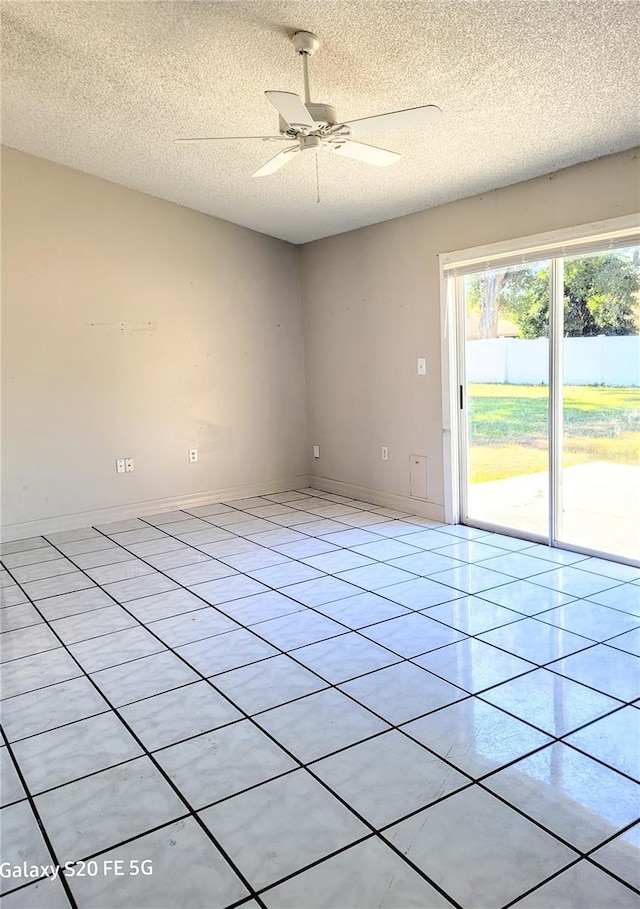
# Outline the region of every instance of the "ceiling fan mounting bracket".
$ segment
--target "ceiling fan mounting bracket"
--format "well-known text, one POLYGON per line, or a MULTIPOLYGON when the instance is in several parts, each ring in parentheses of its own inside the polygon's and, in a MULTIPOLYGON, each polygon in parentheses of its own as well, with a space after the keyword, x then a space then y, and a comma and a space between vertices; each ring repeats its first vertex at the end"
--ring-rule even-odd
POLYGON ((312 56, 320 47, 320 42, 315 34, 305 31, 300 31, 293 34, 291 39, 297 54, 300 55, 312 56))

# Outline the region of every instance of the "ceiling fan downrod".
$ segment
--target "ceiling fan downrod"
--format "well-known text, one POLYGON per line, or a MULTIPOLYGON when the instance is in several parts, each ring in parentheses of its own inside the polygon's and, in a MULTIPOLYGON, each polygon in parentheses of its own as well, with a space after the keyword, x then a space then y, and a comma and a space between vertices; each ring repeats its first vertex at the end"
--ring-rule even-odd
POLYGON ((292 37, 292 42, 295 48, 297 55, 302 57, 303 66, 305 105, 311 103, 308 63, 309 58, 317 51, 320 46, 320 42, 316 35, 312 33, 304 31, 294 33, 292 37))

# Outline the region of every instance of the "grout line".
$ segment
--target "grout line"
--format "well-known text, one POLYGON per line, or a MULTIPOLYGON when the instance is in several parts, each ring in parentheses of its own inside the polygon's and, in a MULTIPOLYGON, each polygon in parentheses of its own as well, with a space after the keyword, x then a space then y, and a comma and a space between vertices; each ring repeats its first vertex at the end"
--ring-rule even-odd
POLYGON ((542 887, 556 878, 569 869, 579 864, 582 859, 579 855, 577 858, 560 868, 537 884, 527 890, 502 906, 501 909, 510 909, 526 897, 537 891, 542 887))
MULTIPOLYGON (((261 907, 266 908, 255 890, 238 870, 235 864, 199 817, 179 788, 173 782, 161 766, 127 722, 123 718, 89 674, 82 667, 59 635, 57 635, 66 651, 80 667, 84 675, 89 679, 136 741, 143 750, 144 754, 151 760, 162 775, 186 806, 204 831, 258 902, 261 907)), ((371 824, 358 814, 355 809, 351 806, 310 770, 305 767, 304 763, 291 752, 271 734, 257 723, 237 704, 223 692, 219 691, 205 676, 193 667, 188 667, 194 671, 232 705, 262 733, 299 765, 299 769, 306 769, 311 776, 336 798, 352 813, 356 815, 361 822, 375 833, 374 829, 371 824)), ((420 868, 413 866, 424 879, 457 907, 461 909, 437 884, 429 879, 420 868)), ((169 647, 170 651, 188 665, 187 661, 169 647)), ((403 859, 404 856, 392 847, 403 859)), ((358 704, 361 709, 367 709, 358 704)), ((136 619, 143 627, 143 623, 136 619)), ((71 785, 71 782, 63 785, 71 785)))
MULTIPOLYGON (((19 763, 14 754, 12 746, 7 739, 3 729, 0 726, 0 734, 4 740, 5 746, 12 763, 26 794, 26 798, 20 801, 27 801, 45 843, 46 848, 53 861, 56 866, 60 865, 57 855, 41 817, 26 781, 19 763)), ((62 885, 72 909, 77 909, 77 904, 65 876, 60 875, 62 885)))
MULTIPOLYGON (((628 881, 609 869, 597 863, 590 855, 586 855, 584 860, 601 872, 603 872, 614 878, 614 879, 628 888, 634 893, 640 895, 640 888, 636 887, 628 881)), ((601 846, 611 841, 612 837, 603 844, 601 846)), ((625 832, 629 828, 625 828, 625 832)))
MULTIPOLYGON (((300 604, 301 606, 301 611, 306 610, 304 609, 310 610, 316 614, 318 614, 323 615, 324 618, 327 618, 327 616, 325 616, 317 610, 313 607, 307 606, 304 604, 300 604)), ((217 604, 217 606, 213 604, 208 603, 207 601, 203 601, 205 604, 205 606, 210 606, 215 609, 219 612, 222 612, 222 610, 216 607, 224 604, 217 604)), ((359 633, 359 630, 361 629, 353 629, 347 626, 342 626, 347 628, 346 629, 345 634, 348 633, 359 633)), ((274 648, 280 650, 281 653, 285 655, 288 655, 289 657, 294 659, 296 663, 299 663, 299 661, 295 660, 295 657, 291 657, 291 653, 286 651, 282 651, 282 649, 280 648, 274 648)), ((369 593, 380 596, 383 598, 384 598, 384 594, 382 592, 382 594, 377 591, 365 591, 363 592, 369 593)), ((411 662, 411 660, 403 657, 401 657, 398 663, 392 665, 399 665, 399 662, 411 662)), ((175 653, 176 652, 172 650, 174 649, 170 647, 165 648, 173 652, 177 656, 185 662, 188 662, 181 657, 181 655, 175 653)), ((246 630, 247 630, 251 633, 255 634, 255 633, 252 629, 253 626, 245 626, 246 630)), ((143 627, 146 627, 142 621, 138 619, 134 615, 134 617, 139 624, 143 627)), ((302 664, 307 671, 311 671, 313 674, 318 675, 320 674, 313 672, 313 670, 309 670, 309 667, 305 666, 302 664)), ((329 683, 327 687, 336 689, 337 686, 330 683, 329 683)), ((369 737, 371 738, 375 737, 378 735, 384 734, 384 733, 389 730, 384 730, 381 732, 376 734, 376 736, 369 737)), ((379 671, 378 669, 374 669, 364 675, 372 674, 371 673, 379 671)), ((352 747, 351 745, 349 746, 345 746, 347 747, 337 750, 339 751, 348 750, 348 748, 352 747)), ((202 676, 203 675, 196 670, 197 674, 202 675, 200 676, 208 681, 210 680, 206 677, 202 676)), ((419 532, 425 529, 426 528, 421 528, 419 526, 415 532, 419 532)), ((532 665, 532 669, 529 671, 535 671, 538 667, 534 665, 532 665)), ((128 612, 130 611, 122 604, 117 604, 119 605, 128 612)), ((445 708, 452 705, 449 704, 447 705, 445 705, 441 708, 437 708, 440 709, 447 709, 445 708)), ((361 635, 365 640, 369 641, 370 639, 365 636, 367 635, 361 635)), ((359 529, 359 528, 350 527, 350 526, 345 529, 352 529, 350 530, 359 529)), ((163 646, 167 647, 166 646, 165 642, 160 639, 159 639, 163 646)), ((276 592, 282 592, 277 588, 271 588, 272 590, 276 590, 276 592)), ((463 700, 466 699, 471 696, 471 695, 467 695, 466 691, 465 694, 467 697, 467 698, 463 698, 463 700)), ((362 707, 354 698, 351 699, 355 701, 356 705, 357 704, 362 707)), ((328 856, 325 856, 321 861, 327 860, 328 856)), ((268 889, 269 889, 273 886, 275 886, 275 884, 270 884, 268 889)), ((277 525, 277 526, 279 529, 283 529, 281 525, 277 525)), ((166 531, 161 531, 164 533, 168 536, 172 536, 170 534, 166 534, 166 531)), ((225 697, 227 696, 223 693, 225 692, 221 692, 222 696, 225 697)), ((280 554, 285 556, 285 558, 290 558, 284 554, 280 553, 280 554)), ((428 671, 421 667, 416 667, 424 670, 422 671, 428 671)), ((232 703, 234 703, 230 698, 226 698, 232 703)), ((621 708, 625 705, 623 704, 621 704, 619 709, 623 709, 621 708)), ((245 714, 246 716, 246 718, 250 719, 252 718, 245 714)), ((460 770, 459 768, 454 768, 459 772, 460 774, 460 770)), ((330 792, 332 791, 329 787, 325 786, 325 788, 328 788, 330 792)), ((495 797, 497 797, 495 793, 490 793, 495 797)), ((418 742, 419 743, 416 743, 421 745, 421 747, 425 747, 425 746, 418 742)), ((467 785, 472 785, 473 781, 472 779, 471 782, 467 785)), ((382 537, 382 539, 390 539, 387 537, 382 537)), ((266 642, 268 643, 272 646, 275 646, 270 642, 266 642)), ((521 580, 519 579, 511 579, 514 581, 521 580)), ((272 739, 278 744, 279 744, 276 739, 272 739)), ((234 797, 235 793, 234 795, 227 797, 230 798, 234 797)), ((291 561, 298 561, 300 560, 294 559, 291 561)), ((293 700, 299 700, 302 698, 297 698, 293 700)), ((418 811, 423 810, 425 809, 423 808, 419 809, 418 810, 418 811)), ((522 813, 524 817, 527 817, 528 816, 523 814, 525 813, 522 813)), ((309 695, 305 695, 301 697, 311 696, 309 695)), ((274 708, 267 708, 267 710, 270 709, 276 709, 274 708)), ((143 557, 141 560, 141 561, 145 561, 143 557)), ((63 646, 67 647, 66 646, 63 641, 63 646)), ((286 596, 286 594, 282 594, 280 595, 286 596)), ((416 612, 419 610, 414 610, 412 611, 416 612)), ((390 728, 398 728, 393 726, 390 728)), ((260 730, 264 733, 266 731, 262 730, 260 730)), ((523 618, 527 617, 523 615, 522 618, 523 618)), ((186 646, 186 644, 184 645, 178 645, 181 646, 186 646)), ((338 683, 341 684, 345 684, 342 682, 338 683)), ((184 587, 184 585, 179 585, 182 587, 184 587)), ((337 621, 334 619, 332 619, 332 621, 337 621)), ((446 623, 441 623, 444 625, 446 625, 446 623)), ((384 645, 377 645, 379 646, 383 646, 384 648, 384 645)), ((381 623, 374 623, 377 624, 383 624, 381 623)), ((544 746, 540 746, 543 747, 547 747, 546 745, 544 746)), ((123 544, 117 544, 120 546, 123 544)), ((187 589, 188 591, 188 587, 183 589, 187 589)), ((415 657, 414 657, 410 659, 415 659, 415 657)), ((156 695, 154 695, 149 696, 152 697, 156 695)), ((397 731, 401 731, 402 733, 402 729, 397 731)), ((272 738, 274 737, 270 736, 268 737, 272 738)), ((320 758, 316 760, 320 760, 322 758, 320 758)), ((396 823, 398 823, 398 821, 393 822, 396 823)), ((543 827, 542 827, 542 829, 547 829, 543 827)), ((381 560, 375 560, 378 561, 383 561, 381 560)), ((234 671, 232 670, 226 670, 229 671, 234 671)), ((167 747, 172 747, 170 746, 164 746, 167 747)), ((306 765, 302 764, 303 767, 306 765)), ((350 846, 353 845, 355 844, 350 844, 350 846)), ((296 872, 296 874, 299 873, 301 872, 296 872)), ((165 573, 161 571, 160 573, 165 573)), ((256 635, 259 637, 260 637, 260 635, 256 635)), ((345 694, 345 692, 341 692, 344 694, 345 694)), ((237 707, 238 706, 234 704, 234 706, 236 706, 237 707)), ((369 709, 365 707, 364 709, 369 709)), ((245 712, 241 710, 241 712, 243 712, 244 713, 245 712)), ((318 604, 321 605, 325 605, 323 604, 318 604)), ((387 621, 391 621, 389 620, 384 620, 387 621)), ((361 626, 364 627, 368 627, 366 626, 361 626)), ((589 724, 584 724, 587 725, 591 725, 589 724)), ((259 785, 263 785, 261 784, 256 784, 259 785)), ((191 544, 187 544, 185 545, 189 545, 191 544)), ((190 591, 188 592, 192 592, 194 591, 190 591)), ((148 628, 147 626, 147 630, 149 630, 148 628)), ((157 637, 155 634, 153 635, 157 637)), ((313 642, 311 643, 315 643, 317 642, 313 642)), ((374 642, 372 643, 376 643, 378 642, 374 642)), ((307 645, 303 645, 301 646, 305 646, 307 645)), ((442 646, 446 646, 448 645, 444 645, 442 646)), ((386 648, 384 649, 388 649, 390 648, 386 648)), ((327 681, 325 680, 323 679, 323 681, 327 681)), ((518 760, 520 759, 522 758, 518 758, 518 760)), ((463 775, 467 775, 465 774, 463 773, 463 775)), ((202 810, 204 809, 200 809, 198 810, 202 810)), ((414 812, 412 813, 416 813, 418 812, 414 812)), ((533 820, 531 819, 527 818, 530 820, 533 820)), ((519 899, 522 897, 518 897, 519 899)), ((592 721, 595 722, 596 720, 592 721)), ((329 575, 330 577, 332 576, 330 575, 329 575)), ((383 590, 383 588, 380 589, 383 590)), ((391 651, 392 653, 394 652, 392 651, 391 651)), ((322 678, 321 675, 320 678, 322 678)), ((211 681, 210 684, 212 684, 211 681)), ((385 722, 387 722, 386 719, 385 722)), ((521 720, 520 720, 521 722, 523 721, 521 720)), ((279 746, 282 747, 282 745, 279 746)), ((354 810, 352 809, 351 809, 352 811, 354 810)), ((557 835, 556 838, 558 838, 557 835)), ((214 517, 216 516, 211 516, 214 517)), ((210 523, 212 522, 207 522, 210 523)), ((238 537, 241 538, 243 537, 238 537)), ((262 544, 257 544, 260 545, 262 544)), ((269 548, 271 547, 266 547, 269 548)), ((227 601, 230 602, 232 601, 227 601)), ((177 614, 180 615, 182 614, 177 614)), ((257 623, 260 624, 262 623, 257 623)), ((341 624, 343 623, 338 623, 341 624)), ((372 626, 367 626, 370 627, 372 626)), ((449 627, 451 626, 446 626, 449 627)), ((300 648, 295 648, 298 649, 300 648)), ((192 668, 194 667, 189 667, 192 668)), ((242 667, 237 667, 240 668, 242 667)), ((358 676, 361 677, 363 676, 358 676)), ((47 687, 49 686, 44 686, 47 687)), ((282 705, 277 705, 280 706, 282 705)), ((599 719, 601 718, 596 718, 599 719)), ((257 727, 260 728, 262 727, 257 727)), ((428 750, 430 749, 425 749, 428 750)), ((541 749, 536 749, 539 750, 541 749)), ((455 765, 450 765, 453 766, 455 765)), ((504 768, 499 768, 502 769, 504 768)), ((509 806, 512 807, 514 806, 509 806)), ((543 825, 538 825, 541 826, 543 825)), ((109 847, 112 848, 114 847, 109 847)), ((348 848, 350 847, 345 847, 348 848)), ((305 869, 300 869, 303 870, 305 869)))
MULTIPOLYGON (((145 757, 152 762, 155 768, 186 807, 190 816, 196 821, 201 829, 225 859, 251 895, 262 909, 266 909, 263 902, 258 895, 256 891, 238 868, 214 835, 203 822, 179 788, 171 779, 169 775, 148 750, 137 734, 121 715, 98 685, 84 669, 75 656, 70 652, 68 647, 58 634, 54 631, 67 653, 79 667, 82 673, 91 683, 106 702, 142 750, 143 754, 136 758, 145 757)), ((71 785, 75 781, 69 781, 66 785, 71 785)), ((66 882, 65 890, 68 890, 68 882, 66 882)), ((76 906, 75 899, 72 906, 76 906)), ((111 768, 102 768, 106 770, 111 768)))
MULTIPOLYGON (((357 816, 360 821, 375 832, 375 830, 369 822, 363 817, 358 814, 353 807, 340 796, 336 793, 320 778, 301 761, 296 755, 291 752, 280 742, 270 733, 262 727, 238 704, 231 699, 225 692, 221 691, 215 687, 208 677, 204 676, 201 672, 194 667, 189 664, 187 660, 178 653, 171 647, 169 647, 165 644, 168 650, 188 665, 190 669, 200 675, 202 680, 207 681, 216 692, 223 697, 242 714, 243 714, 244 718, 249 720, 262 734, 266 736, 272 741, 281 749, 292 759, 299 765, 298 769, 306 769, 309 774, 319 783, 336 798, 350 811, 357 816)), ((140 739, 132 731, 128 724, 123 719, 118 712, 118 710, 112 707, 112 708, 116 713, 127 728, 134 736, 143 749, 147 756, 151 757, 152 755, 146 748, 140 739)), ((434 882, 427 878, 423 871, 415 866, 412 866, 421 876, 427 880, 429 884, 439 891, 444 896, 451 901, 451 897, 450 897, 434 882)), ((100 690, 95 682, 91 678, 91 680, 94 685, 100 692, 107 702, 110 703, 108 699, 104 693, 100 690)), ((349 698, 354 701, 359 708, 372 712, 358 702, 354 698, 349 698)), ((175 786, 177 792, 179 793, 184 802, 188 805, 187 801, 175 786)), ((144 626, 142 622, 134 616, 139 623, 149 631, 148 626, 144 626)), ((337 750, 335 753, 338 751, 346 750, 350 745, 337 750)), ((401 853, 393 847, 398 854, 407 861, 405 857, 401 855, 401 853)), ((227 858, 226 853, 220 848, 221 853, 227 858)), ((285 651, 281 651, 281 655, 287 655, 285 651)), ((330 684, 326 687, 331 688, 336 687, 330 684)), ((233 794, 236 795, 242 794, 240 792, 233 794)), ((380 732, 385 732, 390 730, 383 730, 380 732)), ((235 865, 231 863, 235 871, 235 865)), ((214 608, 211 604, 206 604, 214 608)), ((150 632, 156 637, 155 633, 150 632)), ((457 906, 458 904, 454 902, 454 905, 457 906)), ((386 723, 388 721, 384 720, 382 721, 386 723)), ((162 773, 165 775, 161 768, 160 768, 162 773)), ((320 864, 319 860, 316 864, 320 864)), ((252 894, 255 891, 251 890, 252 894)), ((86 672, 85 674, 90 678, 86 672)), ((204 808, 197 810, 204 810, 204 808)), ((127 612, 126 607, 122 606, 124 607, 127 612)), ((63 646, 67 647, 65 646, 63 641, 63 646)), ((302 667, 306 669, 308 667, 302 667)), ((201 736, 204 733, 200 733, 201 736)), ((355 742, 350 744, 356 744, 355 742)), ((170 745, 165 747, 171 747, 170 745)), ((458 909, 462 909, 459 906, 458 909)), ((268 708, 271 709, 276 709, 274 708, 268 708)), ((326 756, 331 756, 329 755, 323 755, 326 756)), ((345 694, 344 692, 341 693, 345 694)))
MULTIPOLYGON (((281 654, 285 654, 291 657, 291 658, 295 660, 295 662, 299 663, 299 661, 295 659, 296 658, 291 655, 291 651, 285 651, 281 649, 283 648, 277 647, 278 650, 280 650, 281 654)), ((210 606, 220 612, 224 611, 219 608, 218 607, 223 606, 224 606, 224 603, 220 604, 217 604, 217 607, 211 604, 206 601, 202 601, 206 603, 205 604, 210 606)), ((534 664, 532 664, 532 669, 527 673, 522 673, 524 674, 528 674, 538 668, 543 668, 543 667, 548 664, 542 664, 537 666, 534 664)), ((259 637, 264 641, 265 640, 261 635, 257 635, 256 631, 252 631, 250 630, 256 626, 251 626, 251 628, 249 628, 245 626, 246 630, 247 630, 251 631, 249 632, 255 634, 259 637)), ((415 659, 421 655, 416 655, 416 656, 409 659, 410 658, 402 658, 402 661, 409 662, 410 662, 415 659)), ((356 702, 359 706, 365 706, 360 704, 356 699, 351 697, 347 692, 342 692, 341 690, 341 693, 346 695, 356 702)), ((550 736, 553 740, 557 740, 559 738, 546 732, 545 730, 539 730, 542 732, 547 735, 551 735, 550 736)), ((317 614, 319 612, 314 607, 306 606, 306 609, 312 610, 313 612, 317 614)), ((347 633, 350 631, 360 634, 360 630, 348 629, 347 628, 347 633)), ((383 624, 388 621, 392 621, 392 619, 388 619, 378 623, 373 623, 376 624, 383 624)), ((369 672, 362 674, 365 675, 372 674, 373 672, 380 671, 376 669, 377 670, 372 670, 369 672)), ((144 625, 144 623, 136 617, 134 615, 134 617, 139 623, 144 625)), ((365 640, 370 641, 370 640, 366 635, 362 634, 361 636, 365 638, 365 640)), ((106 593, 114 599, 113 595, 107 591, 104 592, 106 593)), ((274 592, 280 592, 278 589, 272 588, 273 593, 274 592)), ((422 667, 418 665, 418 668, 424 669, 422 670, 425 671, 429 672, 429 670, 425 670, 424 667, 422 667)), ((517 719, 521 721, 522 722, 526 722, 528 721, 524 721, 519 717, 514 717, 517 719)), ((511 714, 506 710, 502 711, 504 712, 511 716, 513 714, 511 714)), ((271 647, 275 646, 268 641, 265 642, 269 644, 271 647)), ((329 683, 331 687, 335 688, 337 686, 330 683, 329 683)), ((384 647, 384 649, 386 649, 390 650, 390 648, 386 647, 383 646, 385 645, 378 645, 384 647)), ((599 717, 592 721, 590 722, 594 722, 598 719, 600 719, 603 717, 599 717)), ((309 669, 303 663, 302 665, 305 669, 309 669)), ((475 696, 478 694, 477 692, 472 695, 469 696, 475 696)), ((374 592, 368 591, 364 591, 367 593, 372 593, 374 592)), ((197 596, 201 599, 202 599, 198 594, 194 594, 197 596)), ((150 630, 148 625, 146 626, 147 630, 150 630)), ((387 722, 383 717, 379 717, 382 719, 386 722, 387 722)), ((180 646, 187 646, 187 644, 183 644, 185 645, 177 645, 180 646)), ((446 679, 444 680, 448 682, 448 684, 452 684, 447 680, 446 679)), ((157 594, 152 594, 148 596, 154 596, 157 594)), ((304 609, 305 605, 306 604, 301 604, 304 609)), ((476 636, 468 635, 468 637, 474 637, 476 636)), ((345 684, 345 682, 341 682, 338 684, 345 684)), ((122 604, 117 604, 122 607, 124 605, 122 604)), ((513 655, 509 653, 511 652, 506 651, 509 655, 513 655)), ((291 699, 294 700, 298 700, 301 698, 297 698, 295 699, 291 699)), ((235 601, 225 601, 228 602, 237 602, 235 601)), ((161 571, 159 573, 163 574, 165 573, 161 571)), ((163 644, 166 643, 160 639, 163 644)), ((434 650, 438 649, 442 649, 440 648, 434 648, 434 650)), ((197 643, 197 641, 193 641, 195 642, 190 642, 193 643, 197 643)), ((483 692, 487 690, 490 690, 488 689, 484 689, 483 692)), ((390 651, 391 653, 395 653, 394 651, 390 651)), ((533 728, 539 729, 539 727, 535 727, 533 728)), ((141 657, 142 660, 146 657, 141 657)), ((319 674, 314 672, 314 674, 319 675, 319 674)), ((599 693, 604 694, 603 692, 597 692, 599 693)), ((283 705, 275 705, 278 706, 285 706, 283 705)), ((429 713, 432 712, 436 712, 434 711, 429 711, 429 713)), ((155 637, 157 637, 154 632, 153 631, 155 637)), ((418 720, 419 717, 414 718, 418 720)), ((180 585, 181 588, 184 585, 180 585)), ((416 609, 412 611, 416 612, 416 609)), ((324 615, 321 612, 320 615, 324 615)), ((549 662, 554 662, 555 660, 551 661, 549 662)), ((217 675, 221 673, 218 673, 214 675, 217 675)), ((321 675, 320 678, 324 678, 321 675)), ((491 705, 495 707, 497 705, 491 705)), ((584 725, 589 725, 589 723, 588 723, 584 725)), ((567 736, 570 733, 566 733, 567 736)), ((243 668, 241 667, 235 667, 238 668, 243 668)), ((231 670, 225 670, 228 671, 233 671, 231 670)), ((490 646, 495 646, 491 644, 490 646)), ((457 686, 453 685, 455 686, 453 687, 459 687, 457 686)), ((577 730, 571 730, 573 731, 571 732, 575 731, 577 730)), ((325 605, 323 604, 318 604, 321 605, 325 605)), ((259 624, 263 624, 261 623, 256 623, 259 624)), ((485 643, 489 643, 487 642, 482 642, 485 643)), ((446 645, 441 645, 444 646, 448 646, 446 645)), ((434 652, 432 651, 427 651, 430 652, 434 652)), ((507 681, 511 681, 509 680, 504 680, 507 681)), ((272 709, 276 709, 274 708, 269 708, 272 709)), ((501 708, 496 708, 499 709, 503 709, 501 708)), ((298 560, 294 560, 292 561, 296 561, 298 560)), ((186 588, 184 589, 188 589, 190 588, 186 588)), ((241 599, 243 598, 239 598, 237 599, 241 599)), ((156 621, 160 621, 162 620, 158 620, 156 621)), ((154 623, 150 623, 148 624, 152 624, 154 623)), ((315 643, 319 643, 321 642, 317 642, 315 643)), ((301 646, 305 646, 307 645, 303 645, 301 646)), ((167 649, 171 649, 173 648, 169 648, 167 649)), ((300 648, 296 648, 294 649, 298 649, 300 648)), ((593 689, 595 690, 597 691, 597 689, 593 689)), ((448 706, 450 705, 446 705, 444 706, 448 706)), ((370 708, 366 708, 364 709, 368 709, 370 708)), ((442 708, 438 708, 436 709, 440 709, 442 708)), ((144 522, 144 519, 140 519, 143 520, 144 522)), ((166 534, 169 536, 171 535, 166 534)), ((283 595, 284 597, 284 594, 280 594, 283 595)), ((144 596, 143 598, 140 599, 144 599, 144 596)), ((325 617, 326 619, 326 616, 322 616, 325 617)), ((150 697, 153 696, 152 694, 150 697)), ((144 559, 141 560, 144 561, 144 559)), ((378 595, 380 594, 375 594, 378 595)), ((426 607, 429 608, 431 607, 426 607)), ((186 613, 181 613, 184 614, 186 613)), ((180 615, 182 614, 177 614, 180 615)), ((171 618, 173 617, 168 617, 171 618)), ((334 621, 336 620, 331 620, 334 621)), ((370 627, 372 626, 367 626, 370 627)), ((376 643, 378 642, 373 642, 376 643)), ((497 648, 500 649, 502 648, 497 648)), ((590 648, 585 648, 588 649, 590 648)), ((246 664, 249 665, 251 664, 246 664)), ((491 686, 494 687, 496 686, 491 686)), ((340 690, 342 689, 337 689, 340 690)), ((465 689, 460 689, 463 690, 465 689)), ((584 727, 579 727, 582 728, 584 727)), ((607 766, 609 765, 604 765, 607 766)))

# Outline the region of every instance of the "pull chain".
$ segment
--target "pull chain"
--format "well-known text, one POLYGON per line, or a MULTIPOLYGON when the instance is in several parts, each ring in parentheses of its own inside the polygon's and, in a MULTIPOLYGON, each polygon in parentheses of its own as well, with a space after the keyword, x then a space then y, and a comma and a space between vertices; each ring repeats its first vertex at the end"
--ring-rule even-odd
POLYGON ((317 198, 316 200, 318 205, 320 202, 320 198, 319 175, 319 171, 318 160, 319 152, 315 151, 316 167, 316 176, 317 194, 317 198))

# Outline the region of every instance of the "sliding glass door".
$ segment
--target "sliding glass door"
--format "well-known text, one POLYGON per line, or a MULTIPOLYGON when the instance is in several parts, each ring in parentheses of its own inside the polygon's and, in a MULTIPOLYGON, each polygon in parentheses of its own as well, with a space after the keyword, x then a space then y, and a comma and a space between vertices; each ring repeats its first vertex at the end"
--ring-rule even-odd
POLYGON ((464 277, 466 401, 467 477, 466 516, 469 521, 479 521, 543 537, 548 536, 549 520, 549 352, 548 329, 549 293, 549 262, 537 262, 525 267, 494 270, 464 277), (534 295, 536 307, 544 314, 536 322, 531 316, 534 295))
POLYGON ((560 477, 555 539, 569 545, 638 560, 640 556, 640 285, 638 280, 640 247, 563 259, 564 283, 563 329, 560 354, 562 418, 559 473, 560 477))
POLYGON ((632 246, 574 256, 554 256, 515 264, 511 261, 467 273, 454 279, 458 303, 461 440, 461 520, 472 525, 497 528, 525 537, 632 560, 640 558, 640 247, 632 246))

